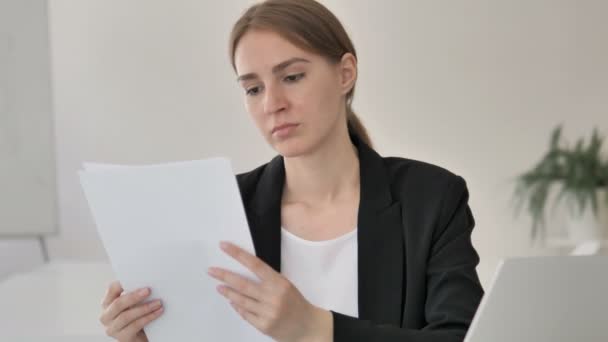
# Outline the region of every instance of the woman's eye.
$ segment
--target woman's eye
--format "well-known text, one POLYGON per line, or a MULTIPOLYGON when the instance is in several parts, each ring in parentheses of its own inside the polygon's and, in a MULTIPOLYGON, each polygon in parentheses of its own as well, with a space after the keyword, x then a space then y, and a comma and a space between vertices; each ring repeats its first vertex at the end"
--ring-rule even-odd
POLYGON ((303 73, 299 73, 301 74, 290 75, 285 77, 284 80, 288 82, 294 82, 298 81, 303 78, 305 74, 303 73))
POLYGON ((259 88, 261 87, 252 87, 247 89, 246 90, 246 95, 250 96, 254 96, 258 94, 259 92, 259 88))

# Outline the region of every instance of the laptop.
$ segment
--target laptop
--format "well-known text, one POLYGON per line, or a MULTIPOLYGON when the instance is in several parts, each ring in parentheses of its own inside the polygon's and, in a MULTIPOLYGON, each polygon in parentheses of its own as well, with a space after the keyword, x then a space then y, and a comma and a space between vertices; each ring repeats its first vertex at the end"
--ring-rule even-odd
POLYGON ((467 342, 608 342, 608 256, 560 256, 554 257, 516 258, 502 261, 498 267, 491 286, 482 300, 464 341, 467 342))

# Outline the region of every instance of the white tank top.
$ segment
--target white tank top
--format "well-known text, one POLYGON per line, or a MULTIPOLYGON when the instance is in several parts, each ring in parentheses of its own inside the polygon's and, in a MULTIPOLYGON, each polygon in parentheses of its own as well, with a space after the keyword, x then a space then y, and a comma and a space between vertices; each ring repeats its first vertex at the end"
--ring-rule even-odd
POLYGON ((281 227, 281 273, 294 284, 306 299, 311 303, 326 310, 330 310, 358 318, 358 262, 357 229, 331 240, 313 241, 302 239, 281 227))

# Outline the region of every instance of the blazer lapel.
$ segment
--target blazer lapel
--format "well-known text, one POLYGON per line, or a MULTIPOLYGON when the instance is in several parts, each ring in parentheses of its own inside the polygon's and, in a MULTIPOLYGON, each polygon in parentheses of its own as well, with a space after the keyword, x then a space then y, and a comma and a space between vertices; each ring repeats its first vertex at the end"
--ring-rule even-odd
POLYGON ((360 203, 358 215, 358 248, 359 296, 359 318, 373 321, 373 322, 400 326, 403 306, 404 264, 404 247, 401 204, 397 201, 393 201, 390 189, 389 178, 383 160, 376 152, 355 137, 353 141, 358 148, 360 164, 360 203))
POLYGON ((256 254, 261 259, 273 268, 275 271, 280 272, 281 247, 281 201, 283 188, 285 180, 285 173, 283 159, 280 155, 269 162, 266 168, 259 179, 252 204, 252 215, 250 219, 250 228, 256 254))
MULTIPOLYGON (((403 304, 404 264, 404 246, 401 215, 401 206, 399 202, 393 202, 387 173, 382 158, 372 149, 359 140, 355 135, 350 136, 358 150, 360 165, 360 200, 358 216, 358 290, 359 318, 387 324, 400 325, 403 304)), ((268 165, 260 177, 252 205, 253 214, 250 218, 250 223, 253 241, 257 256, 279 272, 281 268, 281 200, 285 177, 284 163, 282 156, 277 156, 268 165)))

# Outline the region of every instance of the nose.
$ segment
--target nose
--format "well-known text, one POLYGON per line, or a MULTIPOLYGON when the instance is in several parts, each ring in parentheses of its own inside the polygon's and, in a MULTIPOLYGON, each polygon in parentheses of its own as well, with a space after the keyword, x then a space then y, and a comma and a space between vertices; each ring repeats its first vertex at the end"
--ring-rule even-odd
POLYGON ((280 86, 270 85, 266 88, 264 100, 264 112, 267 114, 274 114, 282 111, 286 109, 287 103, 285 95, 283 91, 280 86))

